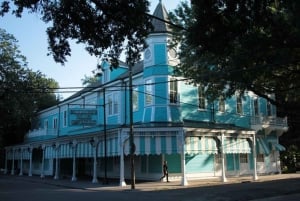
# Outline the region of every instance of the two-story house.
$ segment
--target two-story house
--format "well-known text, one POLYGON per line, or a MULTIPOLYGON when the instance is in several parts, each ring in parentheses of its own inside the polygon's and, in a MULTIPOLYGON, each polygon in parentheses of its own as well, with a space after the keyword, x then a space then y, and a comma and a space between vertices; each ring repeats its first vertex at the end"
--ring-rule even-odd
POLYGON ((267 101, 251 92, 236 95, 228 99, 221 98, 213 102, 208 102, 204 94, 201 84, 197 86, 188 84, 185 78, 173 76, 174 67, 179 61, 173 49, 169 48, 168 41, 172 39, 172 30, 168 22, 168 15, 163 4, 159 1, 153 15, 164 20, 153 19, 154 30, 150 33, 147 39, 148 47, 144 52, 144 60, 132 66, 132 86, 129 81, 129 66, 121 61, 118 69, 110 70, 110 64, 106 62, 101 63, 102 72, 98 83, 87 87, 83 89, 57 105, 39 112, 38 117, 37 127, 26 134, 24 143, 4 148, 6 152, 5 170, 14 175, 17 168, 20 174, 47 176, 53 176, 55 180, 63 176, 69 176, 71 180, 75 181, 82 176, 91 176, 92 182, 97 183, 99 178, 119 178, 121 187, 126 185, 125 178, 130 179, 130 130, 131 117, 130 108, 132 105, 132 134, 134 145, 134 163, 135 175, 137 179, 157 180, 161 177, 163 161, 168 161, 170 180, 181 180, 183 185, 187 185, 190 179, 218 177, 225 182, 228 176, 253 175, 253 180, 257 179, 259 174, 281 173, 279 151, 285 150, 278 142, 278 138, 287 128, 287 120, 276 117, 276 108, 267 101), (128 99, 130 90, 132 88, 132 100, 128 99))

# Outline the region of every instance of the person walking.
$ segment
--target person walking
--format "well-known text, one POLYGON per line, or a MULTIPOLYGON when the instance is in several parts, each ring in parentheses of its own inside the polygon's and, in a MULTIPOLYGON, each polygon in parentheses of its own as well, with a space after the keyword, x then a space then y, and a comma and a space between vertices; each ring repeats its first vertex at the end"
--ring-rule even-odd
POLYGON ((160 179, 160 181, 164 178, 166 177, 167 181, 168 182, 169 182, 168 175, 168 170, 167 161, 164 161, 163 166, 163 175, 160 179))

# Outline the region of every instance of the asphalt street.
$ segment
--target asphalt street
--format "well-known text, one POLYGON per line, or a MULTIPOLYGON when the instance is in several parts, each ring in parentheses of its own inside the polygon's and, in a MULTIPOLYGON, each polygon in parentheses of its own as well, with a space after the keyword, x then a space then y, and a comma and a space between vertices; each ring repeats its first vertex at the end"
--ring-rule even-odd
POLYGON ((52 178, 46 178, 42 179, 37 176, 30 177, 26 176, 8 175, 0 175, 0 201, 17 201, 24 200, 36 201, 40 200, 47 201, 54 200, 58 201, 63 200, 81 201, 108 200, 112 201, 133 200, 151 201, 155 200, 178 201, 232 201, 236 200, 241 201, 245 200, 266 201, 279 201, 283 200, 294 201, 300 201, 300 174, 283 174, 281 175, 274 175, 260 176, 257 181, 253 181, 251 177, 244 177, 228 178, 228 182, 224 183, 218 178, 213 179, 189 180, 189 186, 181 186, 179 181, 173 181, 169 183, 163 182, 136 182, 136 189, 132 190, 130 184, 125 187, 119 187, 117 181, 110 181, 109 184, 102 184, 100 180, 98 184, 94 184, 89 180, 83 180, 72 182, 68 179, 63 179, 55 180, 52 178))

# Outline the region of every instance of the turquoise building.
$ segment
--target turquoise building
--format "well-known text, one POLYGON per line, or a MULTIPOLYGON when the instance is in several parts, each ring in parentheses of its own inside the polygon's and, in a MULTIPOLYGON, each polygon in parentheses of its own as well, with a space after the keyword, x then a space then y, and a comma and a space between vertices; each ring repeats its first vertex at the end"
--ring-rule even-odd
MULTIPOLYGON (((209 104, 203 92, 203 87, 188 84, 185 78, 173 76, 173 68, 179 61, 174 50, 169 48, 168 41, 172 40, 171 27, 163 21, 153 19, 154 30, 150 33, 147 39, 148 47, 144 52, 144 60, 132 66, 132 102, 129 101, 130 84, 129 79, 129 66, 121 61, 118 69, 110 70, 110 64, 106 62, 101 63, 102 72, 98 83, 83 89, 57 105, 44 110, 38 113, 36 127, 28 132, 24 139, 24 143, 6 147, 5 171, 10 174, 29 175, 52 176, 56 179, 68 176, 73 182, 82 177, 90 176, 93 183, 97 183, 99 178, 110 178, 119 179, 121 187, 126 185, 125 179, 131 179, 130 144, 130 105, 132 104, 134 155, 134 167, 136 179, 147 180, 159 180, 162 174, 162 165, 164 160, 168 161, 169 171, 169 180, 181 180, 182 185, 188 185, 188 181, 194 179, 218 177, 225 182, 229 176, 253 175, 254 181, 261 174, 281 173, 279 154, 285 148, 279 144, 278 139, 287 129, 287 119, 276 117, 276 107, 250 91, 244 94, 238 94, 226 100, 222 98, 209 104)), ((168 21, 168 15, 163 4, 160 1, 152 15, 168 21)))

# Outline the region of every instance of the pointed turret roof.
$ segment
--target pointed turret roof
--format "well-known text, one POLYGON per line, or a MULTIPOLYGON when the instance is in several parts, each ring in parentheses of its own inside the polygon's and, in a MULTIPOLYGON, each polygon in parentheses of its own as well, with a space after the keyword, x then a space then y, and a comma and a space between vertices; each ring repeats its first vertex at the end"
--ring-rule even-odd
POLYGON ((153 33, 162 33, 171 32, 171 30, 170 25, 165 21, 170 21, 169 18, 168 13, 165 7, 162 3, 161 0, 159 0, 159 2, 153 14, 154 17, 156 17, 152 19, 152 24, 154 28, 152 32, 153 33), (163 20, 158 20, 161 19, 163 20), (160 19, 157 19, 158 18, 160 19))

